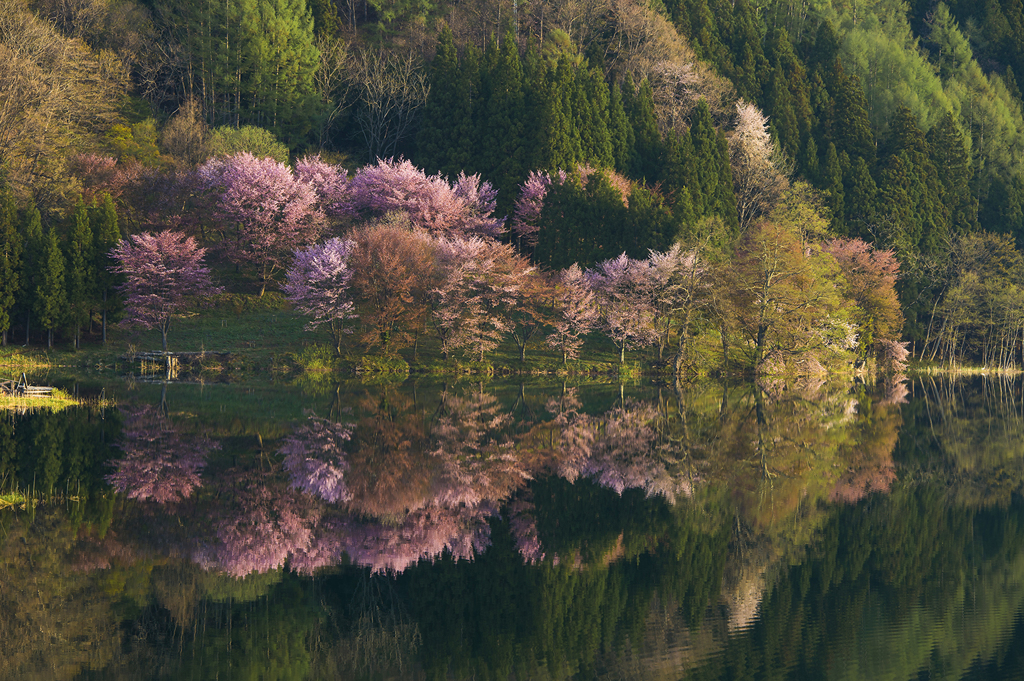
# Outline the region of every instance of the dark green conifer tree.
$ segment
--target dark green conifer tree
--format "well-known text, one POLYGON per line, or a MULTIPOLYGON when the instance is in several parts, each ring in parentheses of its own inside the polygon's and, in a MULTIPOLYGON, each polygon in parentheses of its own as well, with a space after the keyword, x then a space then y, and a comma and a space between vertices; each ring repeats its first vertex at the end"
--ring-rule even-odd
POLYGON ((850 161, 848 171, 843 174, 845 225, 849 235, 871 241, 873 237, 871 231, 877 221, 877 212, 878 190, 875 182, 864 159, 859 157, 850 161))
POLYGON ((499 200, 511 205, 516 187, 528 173, 528 162, 525 136, 526 114, 522 66, 514 34, 507 30, 500 46, 494 38, 488 44, 482 69, 482 102, 485 114, 480 120, 480 145, 478 153, 480 167, 485 177, 490 179, 499 191, 499 200))
POLYGON ((466 74, 460 66, 453 35, 449 26, 445 23, 438 37, 436 53, 430 67, 430 93, 421 115, 417 141, 417 163, 431 174, 439 172, 452 177, 465 168, 459 157, 461 134, 460 126, 472 126, 472 104, 466 74))
MULTIPOLYGON (((653 98, 653 91, 649 82, 645 79, 641 83, 638 91, 626 101, 631 105, 627 110, 634 132, 634 151, 630 175, 635 179, 657 180, 661 165, 661 138, 658 130, 653 98)), ((630 85, 627 80, 626 87, 630 85)))
POLYGON ((20 276, 22 265, 22 240, 17 228, 18 217, 13 191, 4 179, 0 183, 0 339, 3 345, 7 345, 7 337, 11 324, 11 314, 20 286, 20 276))
POLYGON ((51 227, 48 231, 43 244, 35 292, 35 315, 42 327, 47 330, 47 346, 52 349, 53 341, 53 332, 65 323, 67 316, 68 301, 65 283, 65 259, 60 247, 60 243, 55 229, 51 227))
POLYGON ((613 149, 614 163, 615 169, 622 173, 628 173, 634 149, 635 138, 634 131, 624 108, 622 91, 617 83, 612 84, 609 100, 609 132, 613 149))
POLYGON ((615 166, 614 148, 609 127, 610 119, 609 115, 610 95, 608 87, 601 72, 596 69, 587 69, 582 67, 578 70, 576 79, 582 86, 576 92, 580 100, 579 105, 583 112, 579 130, 583 159, 594 166, 610 168, 615 166))
POLYGON ((826 153, 823 182, 828 193, 828 205, 832 214, 833 229, 838 234, 845 236, 848 232, 844 222, 845 215, 844 202, 844 188, 842 170, 835 144, 830 143, 826 153))
POLYGON ((25 345, 29 344, 30 340, 31 322, 37 306, 36 294, 38 285, 42 272, 43 255, 46 242, 41 223, 41 215, 37 207, 33 206, 23 215, 21 233, 23 248, 22 265, 19 278, 21 292, 18 301, 19 314, 23 315, 25 320, 25 345))
POLYGON ((114 289, 121 279, 109 271, 109 267, 114 264, 109 254, 121 239, 116 208, 110 195, 105 193, 100 202, 90 209, 90 224, 94 232, 94 255, 93 268, 99 309, 101 313, 102 339, 106 343, 108 313, 115 309, 116 296, 114 289))
POLYGON ((91 309, 93 309, 95 292, 94 260, 95 256, 92 230, 89 223, 89 213, 85 204, 79 203, 73 214, 65 244, 65 257, 66 269, 65 278, 68 309, 65 318, 73 333, 75 348, 79 347, 82 326, 88 323, 91 309))
POLYGON ((977 202, 972 193, 973 168, 966 147, 965 138, 957 125, 953 114, 947 112, 928 133, 927 138, 931 160, 937 172, 942 188, 942 202, 951 210, 950 227, 956 233, 963 234, 978 230, 977 215, 978 209, 977 202))
POLYGON ((636 185, 630 195, 628 208, 625 215, 622 248, 630 257, 641 259, 647 257, 649 250, 666 251, 678 235, 678 223, 673 219, 673 215, 659 195, 640 185, 636 185))

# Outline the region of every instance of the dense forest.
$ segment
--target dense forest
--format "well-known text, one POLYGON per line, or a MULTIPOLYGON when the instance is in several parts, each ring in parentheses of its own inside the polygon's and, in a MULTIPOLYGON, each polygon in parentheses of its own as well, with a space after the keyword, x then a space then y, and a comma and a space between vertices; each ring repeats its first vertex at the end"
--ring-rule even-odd
POLYGON ((1024 116, 1015 74, 1024 69, 1024 10, 1016 0, 934 3, 755 0, 486 0, 232 0, 214 5, 194 0, 0 0, 0 333, 36 343, 105 337, 107 317, 134 314, 111 249, 124 237, 173 228, 208 250, 214 272, 238 270, 227 286, 284 287, 299 309, 332 326, 360 311, 360 341, 388 353, 414 342, 430 326, 444 349, 479 356, 511 337, 523 351, 534 332, 571 358, 577 338, 600 328, 621 350, 675 343, 679 370, 709 348, 758 372, 781 366, 819 366, 836 358, 900 357, 902 342, 920 359, 1008 366, 1024 362, 1024 167, 1024 116), (327 314, 298 282, 323 257, 354 259, 335 285, 354 286, 350 307, 327 314), (398 311, 365 273, 387 271, 381 244, 396 244, 411 272, 391 295, 411 304, 398 311), (475 282, 490 280, 491 294, 458 287, 451 262, 494 262, 505 269, 458 274, 475 282), (641 311, 645 329, 616 328, 614 306, 641 311), (548 309, 521 310, 521 302, 542 299, 548 309), (587 312, 587 286, 601 314, 587 312), (467 331, 465 319, 491 313, 467 331), (499 296, 516 279, 515 297, 499 296))

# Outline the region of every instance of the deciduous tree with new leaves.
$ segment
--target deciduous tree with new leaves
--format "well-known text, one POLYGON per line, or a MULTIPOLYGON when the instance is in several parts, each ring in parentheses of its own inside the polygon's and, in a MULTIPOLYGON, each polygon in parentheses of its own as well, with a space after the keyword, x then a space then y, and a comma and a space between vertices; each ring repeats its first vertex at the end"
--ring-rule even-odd
POLYGON ((318 206, 317 194, 311 185, 300 181, 286 165, 268 158, 258 158, 246 152, 230 156, 210 159, 197 170, 199 179, 212 198, 211 215, 223 231, 222 247, 229 259, 237 264, 251 266, 257 270, 261 281, 261 296, 273 274, 287 265, 293 251, 314 242, 320 236, 324 223, 324 213, 318 206))
POLYGON ((168 230, 160 233, 142 233, 123 240, 110 252, 115 264, 110 268, 113 273, 124 275, 125 281, 119 288, 125 299, 125 308, 121 325, 160 329, 163 351, 167 352, 167 335, 173 316, 186 311, 203 298, 218 293, 222 290, 213 284, 208 268, 203 264, 205 249, 199 247, 193 238, 178 232, 168 230))
POLYGON ((349 267, 349 259, 356 244, 351 240, 334 238, 327 241, 296 252, 292 266, 287 271, 287 283, 282 287, 289 299, 302 312, 312 317, 306 328, 314 329, 323 324, 327 324, 334 339, 336 352, 341 353, 341 341, 347 330, 344 325, 346 320, 356 317, 349 289, 352 273, 349 267))
POLYGON ((429 293, 438 283, 439 272, 436 261, 436 242, 426 232, 412 228, 406 216, 393 214, 380 221, 359 226, 348 235, 357 244, 351 256, 352 288, 361 305, 361 340, 369 347, 380 347, 384 353, 393 352, 414 342, 425 325, 429 293))
POLYGON ((729 141, 729 152, 740 228, 744 229, 755 219, 770 212, 787 187, 787 162, 782 151, 773 140, 768 129, 768 120, 755 105, 741 101, 736 104, 737 114, 736 127, 729 141))

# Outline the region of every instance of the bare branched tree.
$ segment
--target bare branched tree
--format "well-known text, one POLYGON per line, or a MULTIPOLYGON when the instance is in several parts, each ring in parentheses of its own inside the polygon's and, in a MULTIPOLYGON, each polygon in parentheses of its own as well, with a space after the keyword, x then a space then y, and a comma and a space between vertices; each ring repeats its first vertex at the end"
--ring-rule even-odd
POLYGON ((350 72, 353 86, 358 92, 359 105, 356 118, 366 143, 371 161, 381 158, 388 158, 394 155, 400 142, 410 133, 416 114, 425 102, 429 91, 429 81, 419 58, 412 53, 404 55, 382 49, 367 49, 354 57, 350 72))
POLYGON ((317 39, 317 48, 320 54, 320 64, 314 76, 314 85, 323 107, 323 116, 320 121, 318 132, 318 145, 321 150, 329 145, 331 129, 345 108, 351 83, 347 77, 352 60, 348 44, 343 40, 334 36, 324 35, 317 39))

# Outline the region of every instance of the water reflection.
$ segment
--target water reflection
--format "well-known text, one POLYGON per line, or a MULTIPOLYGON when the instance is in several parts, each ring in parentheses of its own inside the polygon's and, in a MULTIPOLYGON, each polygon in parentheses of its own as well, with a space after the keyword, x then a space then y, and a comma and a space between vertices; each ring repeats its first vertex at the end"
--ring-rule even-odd
POLYGON ((104 676, 233 677, 275 664, 302 677, 431 678, 672 677, 906 678, 920 674, 956 679, 973 669, 1008 669, 1024 606, 1023 406, 1020 383, 947 384, 920 379, 900 390, 828 385, 695 386, 680 394, 666 389, 511 385, 345 387, 343 401, 294 420, 270 423, 253 435, 176 406, 173 391, 161 409, 138 403, 112 413, 37 414, 0 421, 0 473, 5 481, 44 480, 51 496, 21 510, 1 513, 0 678, 46 676, 49 658, 69 678, 88 668, 104 676), (54 612, 80 605, 63 619, 54 612))

